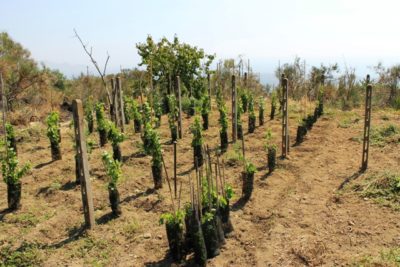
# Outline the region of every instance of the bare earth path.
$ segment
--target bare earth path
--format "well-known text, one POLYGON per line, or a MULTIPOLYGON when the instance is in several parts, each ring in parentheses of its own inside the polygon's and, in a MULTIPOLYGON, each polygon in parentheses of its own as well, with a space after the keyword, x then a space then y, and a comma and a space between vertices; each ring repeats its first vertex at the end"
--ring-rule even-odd
MULTIPOLYGON (((280 144, 279 134, 281 130, 279 118, 272 121, 268 120, 252 134, 245 134, 246 157, 258 167, 253 194, 248 203, 237 203, 241 193, 240 166, 226 166, 226 178, 237 194, 232 201, 232 221, 235 229, 217 257, 209 261, 209 266, 347 266, 365 256, 377 256, 384 249, 400 246, 400 213, 360 197, 349 190, 337 191, 341 183, 350 177, 360 180, 374 173, 389 170, 400 173, 400 143, 392 143, 383 147, 371 147, 369 168, 365 174, 357 175, 360 164, 361 144, 353 139, 362 133, 362 120, 356 120, 347 128, 338 127, 339 122, 348 117, 362 118, 360 111, 344 113, 329 109, 324 116, 320 118, 301 145, 290 148, 290 159, 277 161, 277 169, 269 176, 266 169, 266 155, 263 138, 268 127, 275 133, 274 143, 280 144)), ((24 137, 18 148, 21 162, 31 161, 33 168, 31 174, 23 178, 22 209, 12 214, 0 214, 0 248, 9 247, 11 251, 23 251, 31 257, 40 258, 40 263, 30 265, 57 266, 173 266, 168 256, 168 245, 164 226, 159 224, 160 215, 170 210, 169 192, 166 185, 158 192, 151 191, 153 184, 150 173, 150 158, 138 153, 139 135, 132 132, 132 126, 128 127, 128 139, 122 145, 124 180, 118 185, 121 196, 122 217, 115 219, 110 218, 106 176, 100 158, 103 150, 111 151, 110 144, 103 148, 95 148, 89 158, 97 226, 87 233, 82 233, 82 205, 79 187, 75 187, 74 153, 71 136, 72 132, 66 119, 62 131, 62 161, 51 162, 49 145, 45 133, 45 126, 41 125, 19 130, 18 135, 24 137), (27 253, 25 243, 30 249, 27 253)), ((193 119, 184 117, 184 138, 178 142, 178 179, 186 185, 193 163, 189 125, 193 119)), ((168 143, 170 134, 167 120, 163 116, 160 132, 163 151, 168 171, 172 175, 172 146, 168 143)), ((218 112, 214 109, 210 121, 210 129, 204 132, 204 140, 212 149, 219 145, 218 112)), ((372 125, 382 124, 383 113, 390 123, 400 125, 400 115, 374 111, 372 125)), ((291 142, 293 144, 299 112, 293 111, 290 120, 291 142)), ((189 189, 185 185, 182 191, 183 203, 189 198, 189 189)), ((6 209, 6 197, 1 197, 0 202, 0 211, 6 209)), ((225 156, 227 161, 232 154, 232 144, 225 156)), ((242 123, 247 133, 247 113, 242 123)), ((98 135, 94 132, 89 138, 97 141, 98 135)), ((0 183, 0 192, 6 192, 5 185, 0 183)))
MULTIPOLYGON (((258 176, 257 183, 252 199, 242 210, 233 213, 233 220, 236 230, 233 240, 229 242, 226 251, 214 261, 215 266, 314 266, 318 265, 335 266, 346 265, 364 255, 377 255, 383 248, 399 245, 400 238, 399 229, 399 213, 366 201, 354 195, 341 195, 336 192, 341 183, 348 177, 356 177, 360 163, 359 152, 361 148, 359 143, 350 141, 349 138, 358 135, 362 125, 358 125, 356 129, 348 129, 338 128, 333 119, 322 118, 308 134, 308 139, 299 146, 291 148, 289 160, 280 161, 281 169, 264 180, 258 176)), ((394 152, 386 154, 372 147, 370 169, 376 170, 382 168, 399 169, 400 157, 394 152)))

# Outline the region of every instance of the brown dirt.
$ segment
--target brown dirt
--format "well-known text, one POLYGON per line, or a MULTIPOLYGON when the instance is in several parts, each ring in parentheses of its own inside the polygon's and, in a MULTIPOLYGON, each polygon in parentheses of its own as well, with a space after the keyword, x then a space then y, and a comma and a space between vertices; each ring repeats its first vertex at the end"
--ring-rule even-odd
MULTIPOLYGON (((328 110, 327 114, 319 119, 300 146, 290 147, 290 159, 277 161, 278 167, 274 174, 268 175, 263 139, 266 129, 271 128, 275 135, 275 143, 280 145, 280 120, 266 121, 265 125, 256 129, 255 134, 245 134, 246 155, 258 168, 255 178, 255 187, 251 200, 241 206, 239 202, 241 184, 239 178, 240 166, 226 166, 227 181, 233 185, 236 195, 232 203, 232 221, 235 230, 228 239, 219 256, 209 261, 209 266, 337 266, 348 265, 365 255, 379 255, 381 249, 400 246, 399 213, 362 198, 351 192, 338 192, 338 188, 342 182, 350 177, 361 179, 370 173, 385 170, 400 171, 399 144, 391 144, 384 147, 371 147, 369 168, 366 173, 358 175, 361 153, 361 144, 350 138, 362 135, 363 121, 356 122, 349 128, 337 127, 345 114, 335 110, 328 110)), ((161 214, 170 210, 170 202, 167 184, 157 193, 150 192, 153 185, 151 177, 150 158, 138 155, 135 143, 141 142, 138 134, 133 134, 133 125, 128 132, 128 140, 122 144, 124 181, 119 185, 123 215, 117 219, 111 219, 106 185, 107 181, 100 158, 103 149, 96 148, 90 156, 91 176, 94 194, 95 215, 97 224, 94 230, 81 234, 83 219, 79 187, 72 185, 75 180, 72 139, 72 130, 65 126, 62 131, 63 141, 62 145, 63 161, 51 162, 49 143, 43 132, 27 135, 19 146, 20 162, 31 161, 33 169, 30 175, 23 178, 22 209, 12 214, 2 214, 0 222, 0 246, 10 245, 17 249, 23 241, 37 244, 45 266, 79 266, 83 265, 108 266, 170 266, 165 228, 158 223, 161 214)), ((184 118, 184 139, 178 143, 178 179, 183 182, 183 197, 188 200, 187 175, 192 165, 191 135, 189 129, 191 119, 184 118)), ((172 146, 168 144, 169 134, 167 121, 164 116, 160 132, 169 175, 172 176, 173 153, 172 146)), ((213 149, 219 144, 217 114, 215 110, 210 119, 210 129, 205 134, 205 142, 213 149)), ((400 126, 400 113, 378 111, 373 114, 373 125, 381 123, 380 115, 385 114, 390 117, 390 122, 400 126)), ((298 115, 290 115, 291 144, 295 139, 298 115)), ((6 209, 6 197, 1 197, 0 210, 6 209)), ((363 118, 359 110, 350 114, 363 118)), ((7 192, 3 182, 0 186, 0 192, 7 192)), ((247 114, 243 126, 247 133, 247 114)), ((95 132, 90 138, 97 141, 98 137, 95 132)))

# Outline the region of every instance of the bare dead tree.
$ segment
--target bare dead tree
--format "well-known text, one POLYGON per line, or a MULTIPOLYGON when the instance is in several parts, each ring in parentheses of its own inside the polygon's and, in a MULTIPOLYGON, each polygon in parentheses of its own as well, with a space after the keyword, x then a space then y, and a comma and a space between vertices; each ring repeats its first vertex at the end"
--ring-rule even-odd
POLYGON ((75 37, 78 39, 82 46, 85 52, 89 57, 91 61, 101 78, 103 86, 107 94, 107 97, 109 105, 112 105, 110 92, 109 91, 107 87, 107 83, 105 78, 107 66, 110 58, 110 56, 107 51, 107 58, 104 65, 103 70, 101 70, 98 63, 95 59, 93 55, 93 49, 91 46, 89 51, 87 44, 85 44, 77 32, 74 28, 75 37))

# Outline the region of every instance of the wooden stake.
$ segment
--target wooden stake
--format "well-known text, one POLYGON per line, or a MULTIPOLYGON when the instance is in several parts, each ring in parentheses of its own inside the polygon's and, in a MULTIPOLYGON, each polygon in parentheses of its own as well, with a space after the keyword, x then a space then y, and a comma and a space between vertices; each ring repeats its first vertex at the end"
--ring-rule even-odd
POLYGON ((288 80, 282 73, 282 82, 281 80, 282 88, 282 98, 283 102, 282 109, 282 158, 286 158, 289 152, 289 142, 288 121, 288 80))
POLYGON ((200 175, 198 167, 198 161, 196 156, 195 161, 195 165, 196 177, 196 181, 197 193, 198 199, 197 199, 199 207, 199 216, 202 217, 202 194, 202 188, 201 181, 202 177, 200 175))
POLYGON ((178 97, 178 106, 179 110, 178 115, 178 134, 180 139, 182 139, 183 136, 182 131, 182 111, 181 94, 180 81, 180 77, 178 76, 176 76, 176 82, 178 97))
POLYGON ((84 124, 84 119, 83 106, 81 100, 77 99, 73 101, 73 113, 75 129, 75 134, 76 150, 78 161, 80 176, 81 180, 80 181, 84 215, 86 227, 90 229, 94 227, 95 223, 94 216, 94 210, 92 190, 91 186, 87 153, 87 149, 85 137, 84 124))
POLYGON ((2 123, 4 132, 4 142, 6 149, 6 157, 8 157, 8 153, 7 134, 6 128, 7 116, 7 100, 5 92, 4 83, 3 78, 1 72, 0 74, 1 91, 2 105, 2 115, 3 119, 2 123))
POLYGON ((236 142, 237 138, 237 99, 236 101, 237 96, 235 79, 235 75, 232 75, 232 115, 232 138, 233 142, 236 142))
POLYGON ((118 106, 117 112, 119 116, 119 122, 121 130, 121 132, 124 132, 125 118, 124 110, 123 91, 122 86, 121 79, 118 75, 116 78, 116 86, 118 102, 119 105, 118 106))
POLYGON ((174 187, 175 199, 177 196, 177 142, 175 141, 173 142, 174 156, 174 187))
POLYGON ((366 98, 365 105, 365 115, 364 128, 363 143, 362 160, 361 167, 361 171, 365 171, 366 170, 368 166, 369 150, 370 132, 371 116, 372 94, 372 86, 373 85, 369 84, 370 78, 368 74, 367 77, 366 98))
POLYGON ((164 159, 162 154, 161 153, 161 157, 163 165, 163 166, 166 176, 166 178, 170 194, 172 204, 172 208, 175 215, 176 209, 175 211, 174 199, 172 193, 171 186, 168 174, 165 163, 164 159))
POLYGON ((117 92, 115 84, 115 82, 114 78, 111 78, 111 84, 112 102, 112 107, 110 107, 110 112, 112 116, 111 119, 115 124, 117 126, 118 126, 119 118, 117 110, 118 110, 117 92))
POLYGON ((207 75, 208 89, 209 105, 210 111, 211 109, 211 85, 210 74, 208 73, 207 75))

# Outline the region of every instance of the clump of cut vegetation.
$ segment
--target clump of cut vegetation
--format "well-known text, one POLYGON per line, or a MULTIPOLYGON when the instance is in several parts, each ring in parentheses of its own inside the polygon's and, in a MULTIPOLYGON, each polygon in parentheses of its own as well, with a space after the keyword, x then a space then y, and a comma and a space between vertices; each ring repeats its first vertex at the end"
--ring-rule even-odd
POLYGON ((58 112, 51 112, 47 118, 46 120, 47 126, 47 137, 49 138, 51 147, 51 151, 52 159, 55 160, 61 160, 62 158, 60 145, 61 141, 60 125, 58 112))
POLYGON ((24 242, 20 247, 14 250, 10 245, 3 246, 0 250, 0 258, 1 266, 41 266, 44 261, 44 257, 41 252, 38 245, 32 243, 28 243, 24 242))
POLYGON ((386 171, 381 173, 376 173, 369 176, 363 181, 354 185, 352 189, 358 193, 361 197, 366 198, 370 198, 383 205, 394 208, 396 210, 400 210, 400 174, 393 172, 386 171))
POLYGON ((358 267, 361 266, 399 266, 400 264, 400 247, 396 247, 382 250, 379 254, 379 256, 372 256, 370 255, 361 257, 361 258, 356 260, 349 265, 350 266, 358 267))
POLYGON ((397 126, 392 124, 388 124, 390 125, 373 128, 372 127, 370 136, 371 140, 371 145, 379 146, 382 147, 390 143, 400 143, 400 128, 397 126))
POLYGON ((235 144, 234 142, 232 149, 227 152, 225 156, 228 165, 232 166, 237 165, 243 162, 244 158, 243 159, 242 146, 240 142, 236 142, 235 144))

